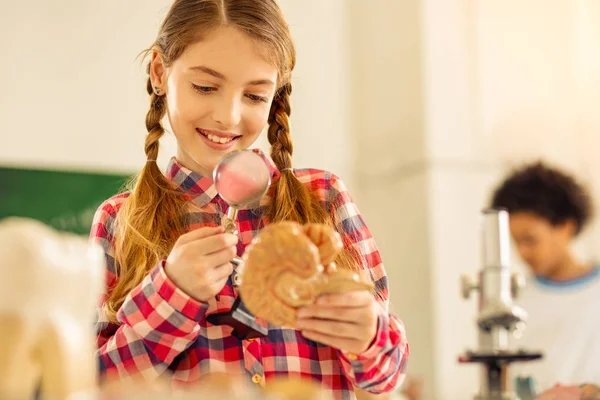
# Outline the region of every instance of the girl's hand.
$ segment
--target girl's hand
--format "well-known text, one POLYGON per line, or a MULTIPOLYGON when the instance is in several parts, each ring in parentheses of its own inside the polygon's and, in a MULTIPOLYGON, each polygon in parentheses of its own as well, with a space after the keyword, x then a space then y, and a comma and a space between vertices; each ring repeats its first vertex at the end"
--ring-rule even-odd
POLYGON ((205 302, 219 293, 226 283, 229 276, 233 271, 233 267, 230 262, 236 255, 236 245, 239 239, 235 235, 224 233, 224 228, 220 226, 215 228, 205 227, 183 234, 176 242, 166 261, 165 272, 175 285, 191 297, 201 302, 205 302))
POLYGON ((367 291, 357 291, 344 293, 323 295, 319 297, 315 304, 299 309, 297 313, 297 320, 296 329, 300 330, 305 338, 348 352, 358 354, 362 353, 370 347, 376 335, 378 318, 381 308, 375 300, 372 294, 367 291))

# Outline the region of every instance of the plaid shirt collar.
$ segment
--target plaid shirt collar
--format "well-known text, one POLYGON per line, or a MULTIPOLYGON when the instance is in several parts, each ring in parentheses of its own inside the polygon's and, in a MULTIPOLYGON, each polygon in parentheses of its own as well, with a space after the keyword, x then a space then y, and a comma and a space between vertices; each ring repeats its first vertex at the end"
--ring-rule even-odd
MULTIPOLYGON (((185 167, 173 156, 170 160, 166 170, 166 178, 175 184, 177 188, 187 195, 189 199, 201 207, 205 206, 215 199, 218 195, 213 179, 199 174, 185 167)), ((260 155, 265 161, 270 171, 272 183, 276 182, 280 175, 279 171, 271 159, 259 149, 253 149, 251 150, 260 155)))

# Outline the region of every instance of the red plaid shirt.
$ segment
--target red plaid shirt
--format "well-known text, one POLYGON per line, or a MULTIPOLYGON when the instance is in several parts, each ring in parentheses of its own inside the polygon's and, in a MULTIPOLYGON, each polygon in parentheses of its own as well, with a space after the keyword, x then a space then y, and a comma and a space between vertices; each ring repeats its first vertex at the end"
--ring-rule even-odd
MULTIPOLYGON (((388 284, 381 258, 371 234, 342 181, 331 173, 313 169, 294 170, 299 180, 316 193, 333 216, 338 231, 348 243, 363 255, 363 270, 374 282, 382 300, 376 337, 371 347, 356 357, 347 355, 336 349, 306 339, 296 330, 269 325, 268 336, 252 340, 241 340, 231 335, 231 327, 215 326, 206 321, 206 316, 230 309, 237 295, 230 279, 219 295, 206 303, 197 302, 175 286, 166 275, 163 268, 164 261, 158 264, 128 296, 117 314, 120 325, 109 323, 100 307, 97 328, 100 369, 107 379, 122 379, 139 373, 147 379, 154 379, 169 371, 175 385, 193 383, 206 374, 217 372, 248 375, 256 383, 267 384, 274 376, 309 377, 319 382, 338 399, 355 399, 353 385, 377 394, 393 390, 403 378, 409 351, 405 332, 401 321, 387 312, 388 284)), ((229 207, 217 194, 212 180, 186 169, 173 158, 165 175, 189 196, 188 212, 184 217, 188 230, 218 225, 229 207)), ((114 257, 114 230, 117 212, 129 194, 123 193, 104 202, 96 212, 90 238, 105 249, 107 263, 106 296, 118 278, 114 257)), ((238 215, 240 238, 238 249, 239 256, 265 223, 262 211, 269 198, 265 197, 262 202, 251 209, 241 209, 238 215)), ((279 176, 279 171, 270 163, 274 182, 279 176)))

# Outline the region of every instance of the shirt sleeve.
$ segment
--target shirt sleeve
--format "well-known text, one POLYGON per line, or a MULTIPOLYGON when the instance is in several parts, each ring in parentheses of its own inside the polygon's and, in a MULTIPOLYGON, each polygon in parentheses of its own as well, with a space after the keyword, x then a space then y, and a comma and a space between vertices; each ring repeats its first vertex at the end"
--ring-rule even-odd
POLYGON ((392 391, 400 385, 404 379, 409 353, 407 338, 403 323, 395 316, 388 312, 389 298, 389 287, 386 274, 379 251, 371 233, 358 209, 344 184, 340 179, 333 174, 329 199, 330 209, 337 230, 342 237, 344 246, 360 257, 362 271, 375 283, 376 298, 381 308, 378 318, 378 323, 376 336, 370 347, 364 352, 360 354, 345 354, 339 350, 339 355, 344 373, 354 385, 364 390, 374 393, 383 393, 392 391))
POLYGON ((98 318, 96 326, 98 348, 97 353, 101 374, 106 380, 117 379, 121 380, 139 375, 151 380, 161 376, 177 356, 189 347, 199 335, 199 322, 203 320, 207 305, 198 302, 186 295, 169 280, 164 270, 164 262, 160 262, 128 295, 117 314, 118 324, 108 321, 104 309, 105 302, 118 280, 118 267, 115 261, 115 246, 114 229, 118 210, 125 198, 117 196, 103 203, 95 214, 90 235, 90 240, 101 245, 105 253, 106 265, 106 286, 98 310, 98 318))

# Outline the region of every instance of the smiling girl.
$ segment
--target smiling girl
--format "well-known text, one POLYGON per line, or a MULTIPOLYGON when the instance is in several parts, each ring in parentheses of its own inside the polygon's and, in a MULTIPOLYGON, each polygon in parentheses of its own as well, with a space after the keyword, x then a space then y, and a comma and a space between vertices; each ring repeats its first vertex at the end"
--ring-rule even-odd
POLYGON ((381 258, 369 230, 342 181, 330 172, 313 169, 293 169, 289 120, 292 70, 295 64, 295 52, 288 26, 275 0, 175 0, 151 49, 147 87, 151 105, 146 117, 145 164, 133 188, 102 203, 96 214, 90 238, 104 247, 107 261, 107 285, 98 323, 98 354, 104 380, 123 379, 139 375, 148 380, 168 376, 176 386, 197 383, 205 374, 217 373, 248 376, 254 383, 266 385, 275 377, 306 378, 318 382, 337 399, 353 399, 355 386, 373 393, 391 392, 402 380, 409 352, 403 324, 387 311, 388 284, 381 258), (332 224, 341 235, 346 249, 337 261, 338 267, 361 271, 375 283, 375 293, 357 292, 324 296, 312 306, 299 310, 296 329, 270 326, 266 336, 249 341, 232 336, 230 327, 209 324, 206 317, 230 309, 237 295, 230 278, 234 268, 229 261, 242 252, 264 225, 284 220, 332 224), (218 195, 210 175, 221 158, 232 151, 249 148, 267 125, 271 152, 270 166, 273 184, 259 208, 239 210, 239 236, 228 234, 219 226, 228 206, 218 195), (168 118, 177 142, 177 153, 163 174, 156 163, 164 118, 168 118))

